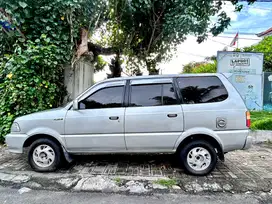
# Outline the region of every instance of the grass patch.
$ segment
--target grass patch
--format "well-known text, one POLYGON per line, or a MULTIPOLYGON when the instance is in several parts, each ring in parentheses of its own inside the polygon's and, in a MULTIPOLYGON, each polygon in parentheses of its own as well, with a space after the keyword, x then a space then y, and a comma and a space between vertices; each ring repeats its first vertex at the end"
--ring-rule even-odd
POLYGON ((252 111, 251 114, 251 129, 254 130, 272 130, 272 112, 264 111, 252 111))
POLYGON ((158 179, 160 180, 154 181, 154 183, 164 186, 169 187, 167 188, 174 186, 172 185, 177 185, 177 181, 173 179, 158 179))
POLYGON ((120 185, 122 181, 121 178, 117 177, 118 178, 114 178, 114 182, 115 181, 117 185, 120 185))

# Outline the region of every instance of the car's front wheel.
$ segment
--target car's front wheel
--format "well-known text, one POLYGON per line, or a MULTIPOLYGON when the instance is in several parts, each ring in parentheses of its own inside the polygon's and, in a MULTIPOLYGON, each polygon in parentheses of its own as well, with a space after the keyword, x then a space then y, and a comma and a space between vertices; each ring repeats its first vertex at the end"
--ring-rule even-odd
POLYGON ((217 155, 215 149, 209 142, 202 140, 196 140, 198 141, 193 141, 189 143, 182 148, 180 152, 180 156, 182 165, 185 169, 186 172, 195 175, 201 176, 209 174, 215 167, 217 162, 217 155))
POLYGON ((28 153, 28 161, 32 169, 39 172, 49 172, 54 171, 60 166, 61 160, 61 150, 59 146, 53 141, 44 137, 33 142, 30 147, 28 153))

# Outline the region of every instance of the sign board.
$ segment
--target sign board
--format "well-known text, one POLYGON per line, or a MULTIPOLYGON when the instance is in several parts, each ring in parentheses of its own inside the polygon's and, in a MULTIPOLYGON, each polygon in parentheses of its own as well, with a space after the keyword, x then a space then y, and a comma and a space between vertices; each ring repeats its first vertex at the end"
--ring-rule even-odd
POLYGON ((238 91, 242 97, 246 105, 249 110, 263 110, 263 79, 262 75, 263 67, 263 57, 264 57, 263 53, 253 53, 237 52, 233 52, 219 51, 217 54, 217 72, 222 73, 231 73, 232 75, 228 79, 234 86, 238 91))
POLYGON ((257 74, 261 75, 262 74, 263 66, 263 57, 264 57, 263 53, 253 53, 235 52, 231 52, 219 51, 217 54, 217 63, 218 63, 217 67, 217 71, 221 73, 248 74, 257 74))

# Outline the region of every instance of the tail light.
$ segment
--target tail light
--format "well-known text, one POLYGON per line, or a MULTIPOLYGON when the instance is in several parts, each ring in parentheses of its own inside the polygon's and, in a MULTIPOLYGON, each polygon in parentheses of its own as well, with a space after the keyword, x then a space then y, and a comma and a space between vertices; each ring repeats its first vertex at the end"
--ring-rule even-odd
POLYGON ((251 122, 250 117, 250 113, 248 110, 246 113, 246 125, 249 129, 250 128, 251 122))

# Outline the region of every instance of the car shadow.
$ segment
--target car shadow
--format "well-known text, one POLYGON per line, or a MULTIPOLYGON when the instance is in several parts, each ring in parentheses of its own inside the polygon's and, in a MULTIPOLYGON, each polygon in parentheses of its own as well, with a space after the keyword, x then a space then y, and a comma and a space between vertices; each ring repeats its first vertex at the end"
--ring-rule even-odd
POLYGON ((104 154, 102 155, 73 155, 73 162, 69 164, 65 165, 66 166, 62 169, 67 169, 72 168, 79 165, 88 167, 91 166, 99 166, 116 165, 121 167, 122 166, 139 166, 139 167, 148 165, 149 166, 155 166, 159 168, 167 169, 172 168, 178 168, 180 167, 177 156, 173 154, 132 154, 134 155, 126 154, 104 154))

